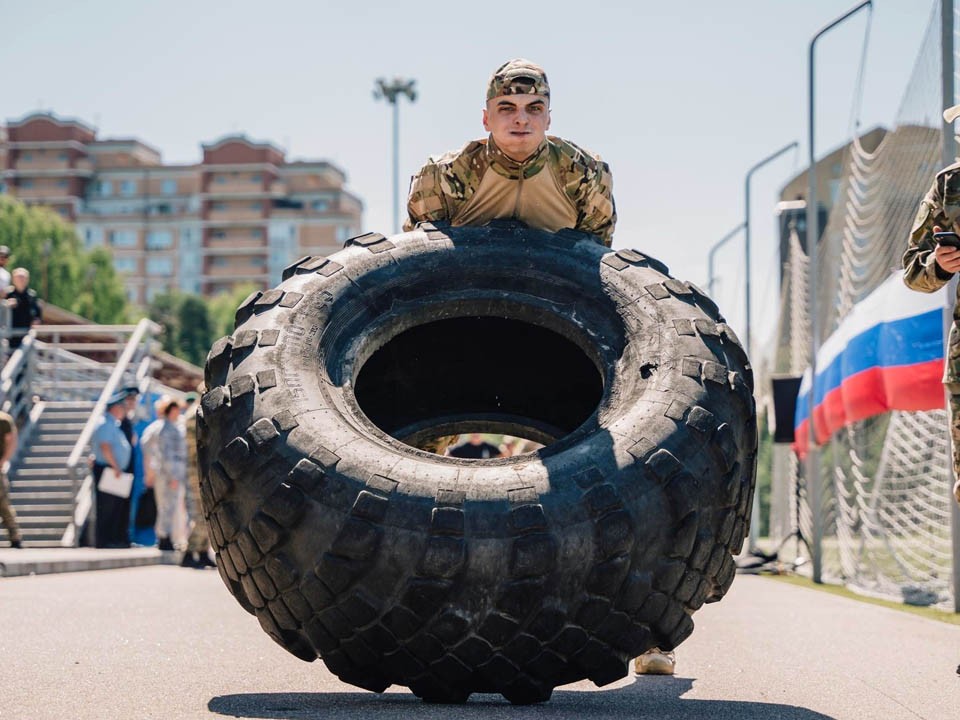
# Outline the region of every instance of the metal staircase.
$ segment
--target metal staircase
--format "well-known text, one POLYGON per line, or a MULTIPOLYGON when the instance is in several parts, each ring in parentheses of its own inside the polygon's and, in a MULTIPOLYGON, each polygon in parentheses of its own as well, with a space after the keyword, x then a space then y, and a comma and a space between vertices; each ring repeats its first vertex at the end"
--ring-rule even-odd
POLYGON ((60 546, 63 536, 73 519, 74 509, 74 480, 67 472, 67 461, 95 405, 93 401, 42 401, 37 404, 38 411, 31 435, 18 454, 16 465, 11 472, 10 496, 17 515, 24 542, 29 547, 60 546))
MULTIPOLYGON (((76 545, 80 542, 78 529, 83 527, 92 511, 92 480, 89 467, 90 439, 98 418, 104 414, 107 399, 120 388, 136 385, 144 396, 153 389, 159 393, 181 395, 151 379, 156 343, 152 340, 159 327, 147 319, 134 326, 38 326, 31 331, 0 372, 0 408, 14 417, 20 429, 18 446, 9 471, 11 499, 22 531, 24 544, 29 547, 76 545)), ((0 531, 0 545, 6 545, 6 531, 0 531)))

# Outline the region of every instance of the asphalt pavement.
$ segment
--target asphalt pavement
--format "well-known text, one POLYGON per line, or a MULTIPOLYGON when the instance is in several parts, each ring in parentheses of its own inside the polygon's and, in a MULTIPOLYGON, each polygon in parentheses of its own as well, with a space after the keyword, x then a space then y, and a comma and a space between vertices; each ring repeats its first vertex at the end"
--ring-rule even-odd
POLYGON ((633 718, 729 720, 879 720, 960 718, 960 627, 758 577, 738 576, 727 598, 696 613, 694 635, 679 648, 676 677, 628 677, 602 689, 584 682, 558 688, 547 704, 515 708, 496 695, 474 695, 465 706, 426 705, 400 687, 378 696, 339 682, 320 662, 304 663, 278 648, 227 592, 215 572, 158 566, 0 579, 0 716, 3 720, 185 718, 314 718, 353 720, 551 718, 633 718))

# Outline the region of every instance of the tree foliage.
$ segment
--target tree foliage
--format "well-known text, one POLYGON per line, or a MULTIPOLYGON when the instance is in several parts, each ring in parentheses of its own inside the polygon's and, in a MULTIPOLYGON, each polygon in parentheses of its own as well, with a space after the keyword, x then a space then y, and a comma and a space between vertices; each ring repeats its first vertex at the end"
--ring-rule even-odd
POLYGON ((202 365, 214 339, 213 328, 207 301, 196 295, 172 291, 156 295, 148 307, 148 316, 154 321, 163 326, 162 342, 164 350, 197 365, 202 365))
POLYGON ((237 309, 250 294, 258 289, 256 285, 247 283, 236 287, 229 292, 216 295, 209 301, 211 318, 213 326, 213 339, 232 334, 234 330, 234 320, 237 309))
POLYGON ((121 323, 127 320, 126 296, 123 285, 113 266, 109 253, 101 248, 90 251, 83 249, 74 227, 48 208, 27 206, 10 196, 0 195, 0 244, 11 247, 11 257, 7 268, 24 267, 31 272, 31 286, 43 300, 85 317, 97 323, 121 323))

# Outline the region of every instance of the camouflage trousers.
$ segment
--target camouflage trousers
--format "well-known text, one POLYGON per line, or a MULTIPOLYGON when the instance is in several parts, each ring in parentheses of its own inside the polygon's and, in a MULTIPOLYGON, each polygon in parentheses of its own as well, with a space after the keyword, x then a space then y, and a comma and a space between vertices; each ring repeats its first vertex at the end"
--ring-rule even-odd
POLYGON ((186 495, 186 509, 191 528, 187 546, 187 552, 207 553, 210 547, 206 521, 203 515, 200 497, 199 476, 194 467, 188 474, 189 480, 186 495))
POLYGON ((953 394, 953 386, 949 397, 950 427, 953 463, 954 495, 958 502, 960 502, 960 394, 953 394))
POLYGON ((155 525, 155 531, 158 538, 172 539, 174 532, 174 527, 178 509, 184 498, 184 482, 158 473, 155 478, 154 487, 157 509, 157 517, 155 525))
POLYGON ((17 517, 11 503, 8 489, 9 483, 6 473, 0 472, 0 519, 7 530, 11 542, 22 540, 20 529, 17 521, 17 517))

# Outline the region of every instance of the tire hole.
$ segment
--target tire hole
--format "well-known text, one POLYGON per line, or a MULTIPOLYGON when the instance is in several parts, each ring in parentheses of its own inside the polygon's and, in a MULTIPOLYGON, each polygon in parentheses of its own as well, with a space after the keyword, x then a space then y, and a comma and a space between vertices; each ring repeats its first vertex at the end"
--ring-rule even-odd
POLYGON ((357 372, 354 390, 358 406, 377 427, 398 440, 420 448, 439 437, 471 433, 503 434, 548 445, 575 430, 593 414, 603 395, 603 379, 595 363, 580 346, 556 332, 524 321, 494 317, 464 317, 435 321, 406 330, 382 345, 357 372))

